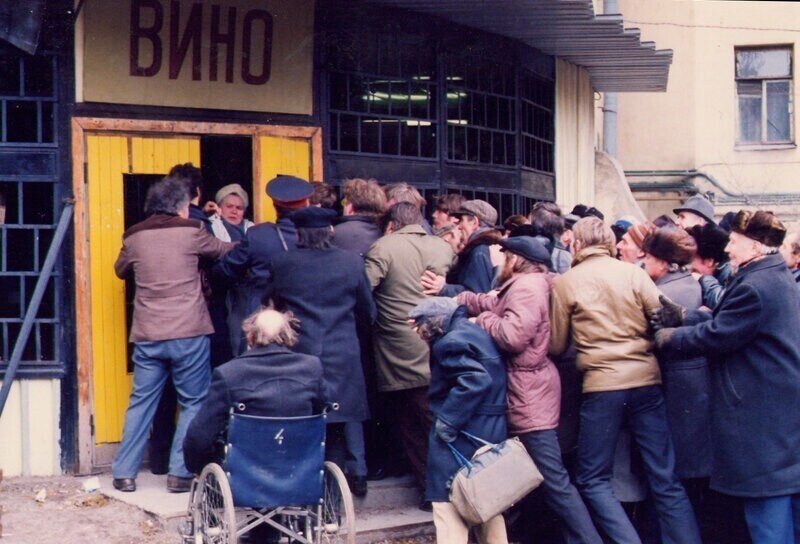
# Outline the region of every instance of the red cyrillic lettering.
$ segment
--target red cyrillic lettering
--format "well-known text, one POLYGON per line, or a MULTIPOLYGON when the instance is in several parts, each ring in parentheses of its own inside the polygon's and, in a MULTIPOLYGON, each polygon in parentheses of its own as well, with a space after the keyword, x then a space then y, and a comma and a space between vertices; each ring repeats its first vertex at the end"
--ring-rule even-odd
POLYGON ((129 67, 130 76, 151 77, 159 72, 162 60, 162 44, 159 34, 163 24, 163 8, 158 0, 131 0, 129 67), (140 66, 140 43, 142 39, 150 40, 153 50, 152 60, 149 66, 140 66), (153 24, 149 27, 142 27, 142 10, 148 8, 153 11, 153 24))
POLYGON ((235 44, 236 16, 236 8, 232 6, 228 8, 227 26, 227 32, 223 33, 219 30, 221 22, 220 13, 221 9, 219 5, 212 5, 211 12, 210 55, 210 60, 209 77, 210 81, 217 81, 218 67, 218 50, 219 44, 224 44, 226 48, 225 65, 225 81, 229 83, 233 82, 235 44))
POLYGON ((171 3, 170 18, 169 57, 169 79, 177 79, 179 75, 190 45, 192 45, 192 79, 196 81, 201 80, 202 57, 201 59, 202 14, 203 4, 193 2, 183 35, 179 39, 180 19, 180 1, 173 0, 171 3))
POLYGON ((245 83, 253 85, 261 85, 265 83, 270 79, 271 63, 271 56, 273 29, 273 21, 271 16, 267 11, 261 10, 251 10, 246 13, 243 23, 243 45, 242 56, 241 77, 245 83), (252 43, 253 26, 256 21, 262 21, 264 27, 262 60, 261 73, 255 76, 251 71, 250 60, 252 43))

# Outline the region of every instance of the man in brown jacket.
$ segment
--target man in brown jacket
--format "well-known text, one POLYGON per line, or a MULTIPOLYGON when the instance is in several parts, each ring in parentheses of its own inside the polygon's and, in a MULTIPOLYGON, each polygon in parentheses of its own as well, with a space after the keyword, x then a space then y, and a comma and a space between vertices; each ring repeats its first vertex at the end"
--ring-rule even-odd
POLYGON ((425 298, 419 278, 427 269, 444 276, 452 262, 454 255, 449 245, 437 237, 427 235, 422 226, 423 217, 417 207, 408 203, 399 203, 390 207, 384 218, 386 236, 376 241, 365 256, 366 273, 372 287, 377 310, 374 340, 379 392, 391 392, 398 428, 406 454, 421 488, 424 484, 428 434, 432 418, 427 405, 427 388, 430 380, 429 347, 411 328, 407 322, 409 311, 425 298))
POLYGON ((199 409, 210 384, 209 337, 213 329, 202 290, 198 264, 200 258, 216 260, 232 248, 233 244, 219 241, 206 231, 199 221, 188 219, 190 196, 184 181, 174 178, 166 178, 149 189, 144 210, 150 216, 126 231, 123 236, 123 245, 115 266, 115 272, 121 279, 133 273, 136 286, 130 341, 133 345, 134 381, 129 406, 126 413, 122 442, 112 465, 113 484, 116 489, 128 492, 136 491, 135 479, 139 470, 149 430, 165 382, 171 374, 181 408, 171 449, 167 487, 170 492, 188 492, 192 476, 184 464, 182 446, 185 433, 189 423, 199 409))
POLYGON ((648 319, 660 306, 658 289, 642 268, 616 260, 614 232, 597 217, 585 217, 573 226, 574 241, 571 247, 574 257, 571 269, 555 280, 551 300, 551 355, 564 353, 571 337, 577 351, 577 366, 583 373, 583 401, 581 405, 576 485, 594 514, 595 523, 614 542, 639 543, 640 539, 612 490, 611 481, 614 452, 623 418, 629 418, 631 431, 642 457, 659 519, 663 543, 700 544, 700 536, 689 500, 674 472, 675 455, 669 432, 658 364, 653 353, 653 343, 648 328, 648 319))

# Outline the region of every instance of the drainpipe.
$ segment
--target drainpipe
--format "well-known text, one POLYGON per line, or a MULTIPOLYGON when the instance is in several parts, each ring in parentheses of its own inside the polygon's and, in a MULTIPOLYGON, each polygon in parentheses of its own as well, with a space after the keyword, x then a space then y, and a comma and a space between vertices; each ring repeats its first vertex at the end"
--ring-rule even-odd
MULTIPOLYGON (((608 92, 604 93, 603 106, 603 150, 612 157, 617 157, 617 93, 608 92)), ((605 15, 618 13, 617 0, 604 0, 603 5, 603 12, 605 15)))

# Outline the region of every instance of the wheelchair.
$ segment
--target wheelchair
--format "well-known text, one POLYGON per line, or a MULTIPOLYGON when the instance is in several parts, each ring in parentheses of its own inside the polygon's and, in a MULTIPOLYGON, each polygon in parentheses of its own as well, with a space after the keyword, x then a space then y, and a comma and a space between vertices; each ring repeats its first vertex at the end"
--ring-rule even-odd
POLYGON ((209 463, 193 482, 190 494, 187 523, 183 531, 184 544, 236 544, 241 537, 260 525, 270 526, 281 542, 312 544, 334 543, 355 544, 355 517, 352 496, 343 472, 336 464, 324 460, 326 419, 325 413, 306 417, 276 418, 247 415, 231 410, 223 464, 209 463))

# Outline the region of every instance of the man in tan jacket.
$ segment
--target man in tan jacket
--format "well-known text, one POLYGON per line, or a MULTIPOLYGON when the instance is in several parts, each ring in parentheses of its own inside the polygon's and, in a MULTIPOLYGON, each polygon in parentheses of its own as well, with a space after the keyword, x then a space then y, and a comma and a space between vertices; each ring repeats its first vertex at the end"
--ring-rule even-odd
POLYGON ((207 232, 201 222, 188 219, 190 196, 185 182, 179 178, 166 178, 149 189, 144 210, 150 216, 123 233, 123 245, 115 265, 115 272, 122 279, 132 274, 136 285, 130 341, 133 345, 134 384, 125 418, 122 442, 112 465, 113 484, 116 489, 127 492, 136 491, 135 479, 139 470, 150 427, 166 380, 173 379, 181 409, 172 443, 167 490, 174 492, 189 491, 192 475, 184 465, 182 445, 186 429, 206 396, 210 381, 210 351, 208 335, 214 331, 202 291, 198 262, 202 258, 216 260, 232 248, 233 244, 220 241, 207 232))
POLYGON ((429 346, 407 325, 408 313, 425 298, 420 278, 427 269, 444 276, 455 257, 449 245, 437 237, 427 235, 422 226, 423 216, 415 205, 403 202, 391 206, 384 216, 384 237, 376 241, 365 256, 366 273, 372 287, 377 310, 374 339, 378 388, 380 392, 389 392, 403 446, 418 482, 423 488, 429 428, 432 419, 428 409, 427 390, 430 379, 429 346))
POLYGON ((659 518, 662 541, 666 543, 700 544, 700 536, 689 499, 674 472, 674 452, 669 433, 659 371, 648 326, 648 317, 660 307, 658 289, 642 268, 616 260, 614 232, 598 218, 588 217, 578 221, 573 228, 574 241, 571 247, 574 257, 571 269, 556 280, 551 297, 551 355, 564 353, 571 337, 577 351, 577 364, 583 375, 583 399, 581 407, 576 485, 594 514, 594 521, 613 542, 638 543, 640 539, 615 496, 610 485, 615 447, 623 419, 627 418, 644 463, 659 518))

